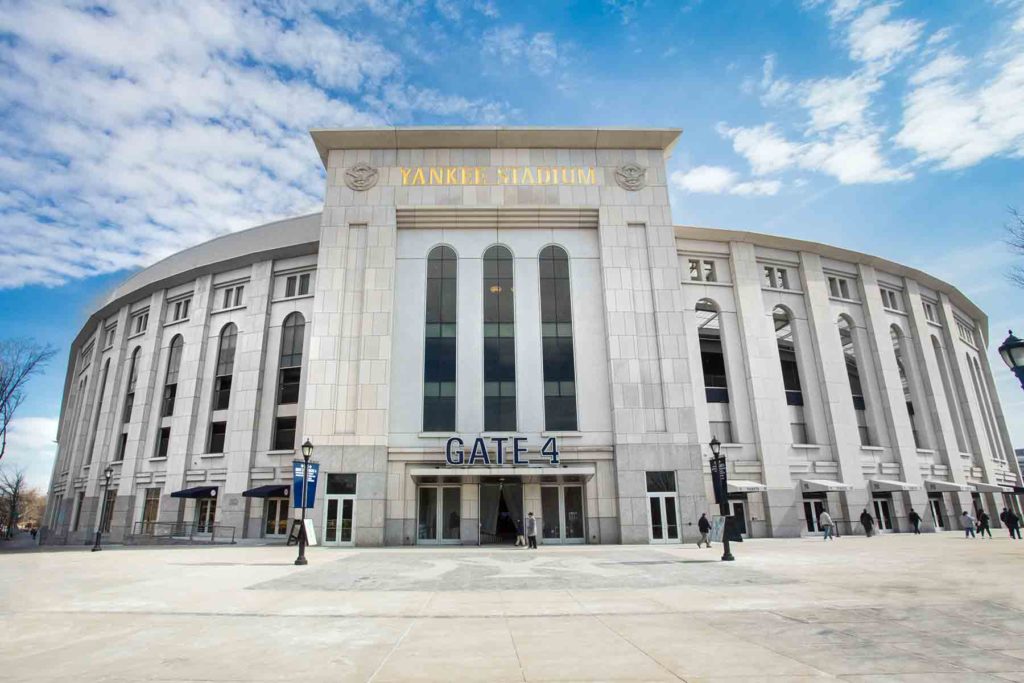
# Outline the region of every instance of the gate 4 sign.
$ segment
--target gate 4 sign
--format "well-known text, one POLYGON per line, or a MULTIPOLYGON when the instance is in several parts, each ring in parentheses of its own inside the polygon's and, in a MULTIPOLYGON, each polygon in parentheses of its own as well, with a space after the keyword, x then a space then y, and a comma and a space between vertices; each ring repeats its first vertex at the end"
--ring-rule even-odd
POLYGON ((554 467, 560 464, 556 437, 548 437, 540 449, 532 448, 526 443, 527 437, 477 437, 468 448, 466 439, 456 436, 448 439, 445 448, 446 464, 452 466, 476 465, 487 466, 529 466, 531 462, 528 456, 531 452, 540 455, 554 467))

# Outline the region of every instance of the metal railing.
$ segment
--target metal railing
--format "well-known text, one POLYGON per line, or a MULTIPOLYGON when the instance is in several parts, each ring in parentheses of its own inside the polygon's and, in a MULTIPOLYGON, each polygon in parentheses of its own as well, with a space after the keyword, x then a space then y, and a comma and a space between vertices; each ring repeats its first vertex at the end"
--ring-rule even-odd
POLYGON ((141 521, 135 522, 131 538, 136 542, 159 542, 204 543, 212 544, 219 543, 235 544, 235 527, 227 525, 201 525, 190 522, 159 522, 141 521))

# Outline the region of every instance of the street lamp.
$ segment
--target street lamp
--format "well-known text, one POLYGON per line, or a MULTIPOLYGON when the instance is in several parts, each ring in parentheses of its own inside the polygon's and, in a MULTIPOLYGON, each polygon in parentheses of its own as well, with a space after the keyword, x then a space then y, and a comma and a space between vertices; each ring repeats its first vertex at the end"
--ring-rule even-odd
POLYGON ((310 440, 307 438, 301 447, 302 456, 304 461, 301 491, 301 508, 300 527, 298 556, 294 564, 297 565, 307 565, 308 562, 305 556, 306 538, 305 525, 306 495, 308 484, 308 472, 309 462, 313 452, 314 447, 310 440))
POLYGON ((108 464, 104 471, 104 482, 102 502, 99 522, 95 534, 94 545, 90 551, 94 552, 102 550, 101 545, 101 538, 102 528, 106 517, 107 493, 113 474, 113 467, 108 464))
POLYGON ((725 520, 722 537, 723 549, 722 561, 731 561, 735 559, 731 552, 729 535, 731 531, 731 525, 729 521, 729 507, 727 489, 727 468, 726 458, 721 455, 721 444, 715 435, 708 445, 712 453, 711 464, 711 470, 715 495, 720 507, 720 514, 725 520))
POLYGON ((1024 389, 1024 341, 1013 335, 1012 330, 1010 330, 1009 335, 1003 343, 997 350, 1005 363, 1014 373, 1024 389))

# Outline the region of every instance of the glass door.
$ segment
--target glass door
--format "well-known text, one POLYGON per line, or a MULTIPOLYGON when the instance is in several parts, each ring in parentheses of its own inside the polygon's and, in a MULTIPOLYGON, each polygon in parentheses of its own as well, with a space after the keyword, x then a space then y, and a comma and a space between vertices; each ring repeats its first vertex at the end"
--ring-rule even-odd
POLYGON ((944 513, 943 504, 941 498, 930 498, 929 503, 933 518, 934 523, 937 530, 942 530, 945 528, 944 519, 944 513))
POLYGON ((288 527, 289 498, 266 498, 265 503, 264 532, 264 537, 283 537, 287 535, 288 527))
POLYGON ((215 521, 216 503, 216 498, 197 498, 196 515, 196 533, 212 533, 215 521))
POLYGON ((461 485, 450 486, 419 486, 418 491, 417 518, 417 542, 422 543, 457 543, 461 541, 461 485))
POLYGON ((672 494, 648 494, 650 515, 649 539, 651 543, 674 543, 680 540, 679 533, 676 496, 672 494))
POLYGON ((354 545, 354 511, 356 499, 354 495, 327 495, 325 499, 325 515, 323 531, 323 544, 327 545, 346 546, 354 545))
POLYGON ((541 487, 541 521, 542 537, 545 543, 585 543, 583 497, 583 487, 579 485, 548 485, 541 487))
POLYGON ((746 501, 740 500, 730 501, 731 511, 731 515, 735 518, 738 529, 742 536, 747 537, 748 533, 746 511, 746 501))
POLYGON ((824 500, 809 500, 805 499, 803 503, 807 531, 810 533, 817 533, 822 531, 819 525, 820 514, 826 509, 824 500))
POLYGON ((893 521, 891 511, 891 501, 887 499, 874 499, 874 504, 875 516, 877 527, 879 531, 893 531, 893 521))

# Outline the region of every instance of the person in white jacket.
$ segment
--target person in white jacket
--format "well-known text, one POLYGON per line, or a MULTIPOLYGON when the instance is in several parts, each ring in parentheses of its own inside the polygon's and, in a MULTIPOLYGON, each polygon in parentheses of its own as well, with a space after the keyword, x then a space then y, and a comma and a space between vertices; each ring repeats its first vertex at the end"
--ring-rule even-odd
POLYGON ((965 533, 965 539, 969 537, 972 538, 976 538, 975 531, 975 519, 965 509, 962 514, 961 520, 965 533))
POLYGON ((823 540, 828 540, 833 539, 833 529, 834 523, 827 510, 823 510, 819 516, 818 521, 819 528, 821 528, 824 533, 823 540))

